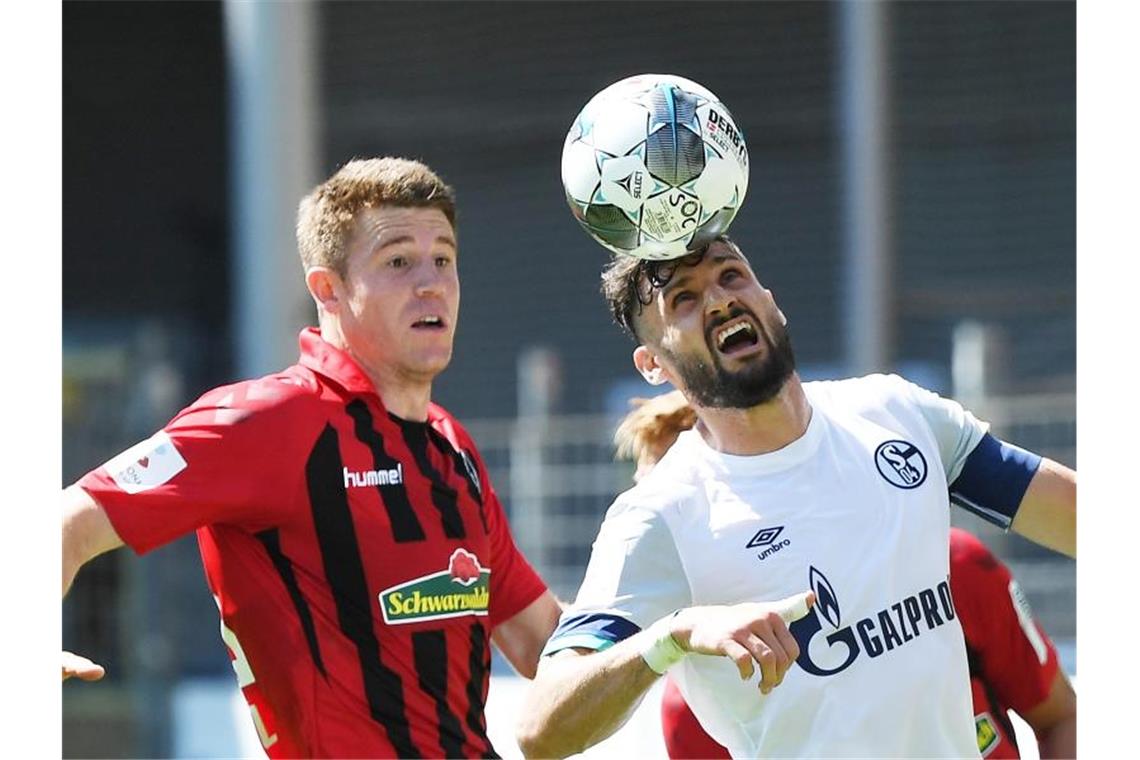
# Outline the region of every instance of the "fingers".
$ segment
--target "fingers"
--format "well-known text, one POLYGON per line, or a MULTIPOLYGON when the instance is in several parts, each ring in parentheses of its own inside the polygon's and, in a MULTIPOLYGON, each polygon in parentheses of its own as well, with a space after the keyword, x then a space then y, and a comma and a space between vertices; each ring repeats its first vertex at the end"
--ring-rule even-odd
POLYGON ((805 591, 775 602, 749 602, 727 607, 690 608, 682 613, 693 613, 691 622, 682 614, 678 614, 674 637, 686 651, 723 655, 733 660, 743 681, 750 679, 758 666, 760 670, 760 692, 766 694, 781 684, 786 674, 800 654, 799 646, 787 626, 806 616, 815 602, 814 592, 805 591))
POLYGON ((787 649, 785 642, 777 632, 777 627, 774 626, 760 635, 753 633, 748 638, 748 647, 753 659, 759 664, 761 677, 759 687, 762 694, 767 694, 782 682, 785 674, 794 661, 787 649))
POLYGON ((66 681, 70 678, 77 677, 85 681, 93 681, 101 679, 105 674, 105 669, 87 658, 65 651, 62 658, 62 680, 66 681))
POLYGON ((734 662, 740 674, 742 680, 747 680, 751 678, 754 672, 754 667, 753 662, 755 658, 754 654, 747 648, 739 642, 733 639, 727 639, 722 646, 723 654, 734 662))
POLYGON ((786 624, 790 624, 806 616, 815 601, 814 591, 804 591, 776 602, 772 605, 786 624))

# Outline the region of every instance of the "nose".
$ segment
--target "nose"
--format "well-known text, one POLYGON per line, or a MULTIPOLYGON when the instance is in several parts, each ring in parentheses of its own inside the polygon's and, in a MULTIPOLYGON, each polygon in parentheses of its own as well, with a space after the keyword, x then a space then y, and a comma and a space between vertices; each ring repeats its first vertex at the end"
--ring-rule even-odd
POLYGON ((707 316, 713 316, 728 312, 736 300, 735 296, 731 293, 727 291, 718 284, 712 284, 706 289, 705 296, 705 308, 707 316))
POLYGON ((421 297, 441 295, 445 291, 447 276, 445 270, 436 266, 434 258, 429 257, 417 274, 415 289, 416 295, 421 297))

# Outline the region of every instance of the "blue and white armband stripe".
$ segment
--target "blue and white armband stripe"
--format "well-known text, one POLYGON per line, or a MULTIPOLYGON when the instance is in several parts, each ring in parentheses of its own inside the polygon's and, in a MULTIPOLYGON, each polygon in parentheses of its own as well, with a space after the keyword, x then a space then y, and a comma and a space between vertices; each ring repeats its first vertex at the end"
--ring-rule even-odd
POLYGON ((1040 465, 1041 456, 1002 441, 986 433, 967 458, 960 473, 949 489, 951 502, 1006 530, 1011 526, 1028 486, 1040 465))

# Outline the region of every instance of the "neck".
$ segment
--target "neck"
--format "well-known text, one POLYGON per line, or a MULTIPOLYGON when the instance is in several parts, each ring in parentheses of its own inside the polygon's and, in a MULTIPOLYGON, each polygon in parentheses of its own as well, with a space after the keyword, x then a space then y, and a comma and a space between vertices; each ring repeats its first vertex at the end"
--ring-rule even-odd
POLYGON ((768 402, 748 409, 729 409, 694 406, 699 420, 697 429, 710 447, 723 453, 738 455, 757 455, 773 452, 786 446, 803 436, 811 419, 812 411, 797 373, 793 373, 777 396, 768 402))
POLYGON ((348 354, 368 378, 387 411, 404 420, 422 422, 427 420, 427 412, 431 397, 432 377, 411 374, 369 359, 349 346, 335 320, 320 320, 321 339, 348 354))
POLYGON ((413 383, 407 378, 384 377, 384 373, 373 372, 365 368, 366 373, 372 381, 387 411, 404 420, 419 422, 426 422, 428 408, 431 398, 431 381, 413 383))

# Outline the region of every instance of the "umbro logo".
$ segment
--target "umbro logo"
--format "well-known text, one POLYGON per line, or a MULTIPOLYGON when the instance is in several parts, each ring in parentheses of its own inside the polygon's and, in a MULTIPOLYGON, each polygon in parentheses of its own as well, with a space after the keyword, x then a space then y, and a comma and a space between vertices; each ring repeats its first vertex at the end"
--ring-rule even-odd
POLYGON ((790 539, 786 538, 776 541, 784 529, 783 525, 761 529, 752 537, 746 545, 747 549, 766 547, 756 557, 762 561, 773 554, 790 545, 790 539))
POLYGON ((746 548, 753 548, 764 545, 771 544, 783 530, 783 526, 768 528, 764 528, 758 531, 747 543, 746 548))

